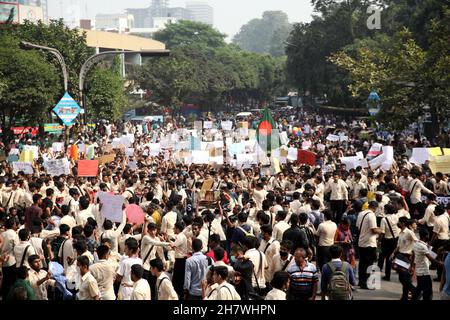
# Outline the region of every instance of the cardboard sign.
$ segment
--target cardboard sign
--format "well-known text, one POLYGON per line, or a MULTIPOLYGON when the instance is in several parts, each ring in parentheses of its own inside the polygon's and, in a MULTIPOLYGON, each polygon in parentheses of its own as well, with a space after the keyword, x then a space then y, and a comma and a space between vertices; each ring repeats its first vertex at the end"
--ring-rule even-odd
POLYGON ((444 174, 450 174, 450 155, 446 155, 442 156, 437 156, 431 157, 429 164, 429 166, 433 174, 435 174, 438 172, 440 172, 444 174))
POLYGON ((193 150, 192 153, 192 163, 195 164, 209 164, 209 151, 205 151, 193 150))
POLYGON ((316 164, 316 156, 314 153, 304 150, 298 150, 298 157, 297 161, 301 164, 306 164, 311 166, 315 166, 316 164))
POLYGON ((114 154, 111 154, 105 155, 95 159, 96 160, 100 163, 98 164, 107 164, 115 161, 116 154, 112 153, 114 154))
POLYGON ((19 157, 20 162, 28 162, 30 163, 34 161, 34 158, 33 151, 29 150, 23 150, 20 154, 20 159, 19 157))
POLYGON ((53 152, 60 152, 64 151, 64 143, 62 142, 54 142, 52 145, 53 152))
POLYGON ((99 165, 99 161, 97 160, 79 160, 77 164, 78 172, 78 177, 96 177, 98 174, 99 165))

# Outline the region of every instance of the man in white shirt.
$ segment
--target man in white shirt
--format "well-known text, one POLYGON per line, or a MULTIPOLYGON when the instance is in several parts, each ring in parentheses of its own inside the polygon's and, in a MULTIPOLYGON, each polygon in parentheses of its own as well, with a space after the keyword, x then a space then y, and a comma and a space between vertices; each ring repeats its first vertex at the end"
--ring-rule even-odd
POLYGON ((272 237, 272 233, 273 229, 270 225, 264 225, 261 227, 261 231, 263 238, 259 247, 259 251, 265 255, 267 263, 267 267, 264 271, 265 275, 265 278, 267 282, 270 277, 270 265, 271 267, 273 257, 277 254, 279 254, 280 246, 280 242, 276 240, 272 237))
POLYGON ((77 260, 77 267, 79 268, 81 277, 80 287, 77 296, 77 300, 100 300, 100 291, 96 280, 89 271, 89 259, 85 256, 80 256, 77 260))
POLYGON ((290 228, 290 225, 285 221, 287 214, 285 211, 278 211, 275 220, 277 221, 273 229, 273 238, 278 241, 281 242, 283 237, 283 233, 288 229, 290 228))
POLYGON ((96 251, 99 261, 90 266, 90 272, 97 282, 100 292, 101 300, 116 300, 114 289, 115 269, 114 265, 108 261, 109 257, 109 253, 110 249, 106 245, 102 245, 98 247, 96 251))
POLYGON ((359 238, 358 245, 360 254, 359 267, 359 286, 363 289, 368 289, 367 284, 368 274, 367 270, 377 259, 377 235, 382 233, 381 229, 377 227, 375 212, 378 207, 378 202, 372 200, 369 204, 369 210, 358 213, 357 223, 356 223, 359 230, 359 238))
POLYGON ((253 191, 253 195, 252 199, 254 200, 257 210, 262 210, 262 203, 266 198, 267 194, 268 194, 261 183, 258 183, 253 191))
POLYGON ((41 269, 41 258, 37 255, 33 255, 29 257, 28 262, 30 266, 31 270, 29 272, 29 281, 35 293, 36 300, 48 300, 47 293, 47 286, 55 286, 56 281, 51 279, 51 273, 45 271, 41 269))
POLYGON ((292 262, 293 264, 293 257, 290 253, 292 248, 292 241, 286 240, 280 243, 279 253, 273 256, 271 263, 269 267, 269 278, 265 280, 270 283, 273 279, 275 274, 280 271, 285 271, 292 262))
POLYGON ((175 204, 171 203, 170 202, 167 206, 168 212, 163 216, 162 221, 161 230, 161 234, 169 236, 173 236, 174 234, 174 227, 178 216, 176 212, 172 210, 175 204))
POLYGON ((425 187, 421 180, 420 181, 421 173, 419 172, 411 172, 413 179, 410 183, 410 190, 409 188, 410 196, 410 200, 411 204, 409 209, 412 217, 415 218, 419 218, 423 217, 425 209, 422 203, 422 193, 430 194, 434 194, 432 191, 425 187))
POLYGON ((243 242, 244 246, 247 250, 244 255, 249 258, 252 262, 254 267, 254 272, 252 276, 252 285, 256 292, 258 292, 265 289, 266 287, 265 271, 268 266, 267 262, 266 257, 263 253, 255 248, 257 240, 255 237, 246 237, 243 242))
POLYGON ((5 221, 5 225, 6 231, 0 234, 1 240, 1 247, 0 256, 4 256, 7 260, 3 262, 2 267, 3 280, 2 283, 2 291, 1 291, 3 299, 6 299, 7 296, 11 287, 14 283, 15 279, 16 267, 16 262, 14 252, 14 248, 21 242, 16 232, 17 228, 16 221, 12 218, 10 218, 5 221))
POLYGON ((325 193, 331 192, 330 201, 330 208, 333 214, 334 221, 340 222, 345 209, 345 204, 348 199, 348 194, 347 185, 344 181, 340 179, 340 175, 337 171, 333 175, 333 179, 328 184, 326 188, 325 193))
POLYGON ((16 267, 18 268, 24 266, 29 268, 28 258, 33 255, 37 255, 33 247, 30 242, 30 237, 31 235, 29 230, 25 228, 26 229, 21 229, 18 234, 20 240, 19 244, 14 247, 14 257, 16 261, 16 267))
POLYGON ((125 244, 125 253, 126 257, 120 262, 119 269, 116 276, 116 282, 120 282, 120 286, 118 296, 118 300, 131 300, 131 296, 133 291, 133 282, 131 279, 131 267, 136 264, 142 265, 142 260, 138 256, 138 244, 137 240, 133 238, 129 238, 125 244))
POLYGON ((228 277, 228 269, 223 266, 216 266, 213 270, 213 281, 219 285, 216 290, 217 294, 215 300, 223 301, 232 300, 241 300, 240 296, 235 289, 233 285, 229 284, 226 280, 228 277))
POLYGON ((151 300, 151 290, 148 281, 145 279, 143 277, 144 270, 142 266, 138 264, 136 264, 131 266, 131 279, 133 282, 133 290, 131 296, 131 300, 141 300, 139 301, 146 300, 151 300))
POLYGON ((322 270, 322 267, 331 260, 330 251, 329 251, 331 247, 334 243, 335 233, 336 235, 337 225, 332 220, 332 212, 329 210, 324 210, 323 214, 324 216, 324 222, 320 223, 316 232, 316 235, 318 239, 317 254, 317 265, 319 270, 322 270))
POLYGON ((156 284, 156 288, 157 292, 155 296, 156 296, 156 300, 178 300, 178 296, 174 289, 174 288, 170 279, 163 271, 164 269, 163 261, 158 258, 150 261, 151 271, 152 275, 157 278, 156 284))

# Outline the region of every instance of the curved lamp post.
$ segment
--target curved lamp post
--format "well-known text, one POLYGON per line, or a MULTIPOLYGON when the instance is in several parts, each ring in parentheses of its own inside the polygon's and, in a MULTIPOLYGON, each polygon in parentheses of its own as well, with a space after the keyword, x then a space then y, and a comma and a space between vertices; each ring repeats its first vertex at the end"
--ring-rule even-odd
POLYGON ((89 57, 83 65, 80 71, 79 78, 79 84, 80 106, 85 109, 84 111, 84 121, 87 126, 87 113, 86 106, 84 102, 84 98, 85 80, 87 75, 93 66, 99 62, 103 59, 108 56, 115 55, 136 54, 140 54, 144 57, 165 57, 170 55, 170 50, 145 50, 143 51, 107 51, 96 54, 89 57))

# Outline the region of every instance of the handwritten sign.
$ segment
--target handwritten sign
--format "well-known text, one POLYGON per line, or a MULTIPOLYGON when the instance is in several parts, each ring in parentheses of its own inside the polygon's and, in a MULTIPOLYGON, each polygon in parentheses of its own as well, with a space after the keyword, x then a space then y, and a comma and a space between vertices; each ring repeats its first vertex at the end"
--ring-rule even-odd
POLYGON ((314 153, 304 150, 298 150, 298 159, 297 159, 300 164, 306 164, 312 166, 314 166, 316 163, 316 156, 314 153))
POLYGON ((45 167, 49 175, 53 176, 57 176, 66 175, 70 174, 70 164, 67 158, 62 158, 64 159, 49 160, 44 163, 44 167, 45 167))
POLYGON ((112 195, 108 193, 104 192, 98 192, 98 196, 102 205, 100 212, 104 218, 109 220, 113 222, 122 222, 123 216, 123 206, 125 199, 122 195, 112 195))
POLYGON ((19 172, 23 172, 26 174, 33 174, 34 171, 31 162, 13 162, 13 170, 15 174, 18 174, 19 172))
POLYGON ((98 164, 107 164, 115 161, 116 154, 112 153, 114 154, 110 154, 99 157, 94 160, 96 160, 100 163, 98 164))

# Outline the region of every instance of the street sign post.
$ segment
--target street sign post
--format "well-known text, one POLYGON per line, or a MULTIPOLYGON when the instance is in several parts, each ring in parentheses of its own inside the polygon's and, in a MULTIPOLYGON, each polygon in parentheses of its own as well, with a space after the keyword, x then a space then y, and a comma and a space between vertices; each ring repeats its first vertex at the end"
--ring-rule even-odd
POLYGON ((71 97, 69 93, 66 92, 63 97, 53 110, 53 112, 63 121, 64 125, 68 126, 72 125, 74 121, 80 113, 81 109, 77 102, 71 97))

